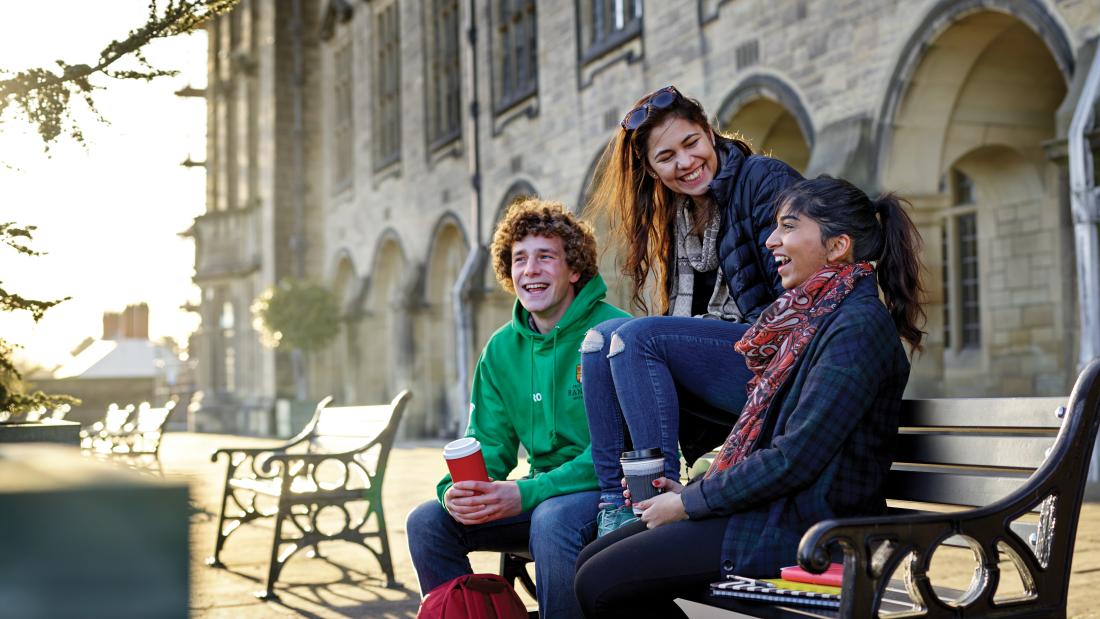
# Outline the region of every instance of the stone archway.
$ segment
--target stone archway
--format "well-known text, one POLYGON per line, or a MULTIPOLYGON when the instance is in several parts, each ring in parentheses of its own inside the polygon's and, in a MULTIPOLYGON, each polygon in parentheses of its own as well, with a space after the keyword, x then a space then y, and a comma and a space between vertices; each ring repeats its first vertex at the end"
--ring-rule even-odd
POLYGON ((419 313, 417 358, 421 363, 416 378, 422 414, 412 420, 408 430, 409 435, 434 437, 457 435, 465 429, 458 424, 466 417, 467 410, 454 410, 456 399, 454 392, 458 379, 457 369, 456 334, 453 288, 459 277, 468 249, 468 241, 456 217, 448 213, 436 224, 426 262, 425 295, 426 307, 419 313))
POLYGON ((357 343, 364 361, 361 365, 360 380, 363 389, 362 397, 365 402, 387 402, 404 387, 401 383, 406 373, 403 367, 407 355, 403 354, 403 349, 408 346, 407 310, 404 306, 405 275, 408 267, 405 252, 393 231, 387 231, 381 238, 372 264, 370 285, 364 300, 364 316, 359 330, 357 343))
POLYGON ((753 75, 743 80, 727 97, 719 109, 718 117, 723 130, 731 132, 748 142, 755 151, 781 160, 800 172, 806 172, 814 142, 814 129, 808 113, 794 90, 784 82, 770 75, 753 75))
POLYGON ((328 388, 317 393, 333 393, 339 404, 350 405, 361 403, 358 386, 359 374, 358 368, 361 357, 356 335, 358 330, 355 316, 358 312, 353 300, 356 295, 358 283, 354 266, 349 256, 345 254, 339 259, 332 282, 332 288, 341 309, 341 321, 340 330, 328 352, 330 366, 327 374, 328 388))
POLYGON ((1072 257, 1061 249, 1069 235, 1060 197, 1064 189, 1057 167, 1049 161, 1043 144, 1057 136, 1055 115, 1067 92, 1058 48, 1017 15, 971 7, 947 23, 928 21, 937 34, 926 41, 918 58, 898 63, 910 77, 897 91, 886 96, 895 106, 884 111, 885 124, 879 144, 880 187, 899 192, 913 203, 913 214, 924 238, 929 291, 927 352, 915 362, 910 391, 912 395, 1030 395, 1063 392, 1069 371, 1064 350, 1072 347, 1065 307, 1074 308, 1072 289, 1072 257), (963 263, 977 266, 964 272, 963 263))

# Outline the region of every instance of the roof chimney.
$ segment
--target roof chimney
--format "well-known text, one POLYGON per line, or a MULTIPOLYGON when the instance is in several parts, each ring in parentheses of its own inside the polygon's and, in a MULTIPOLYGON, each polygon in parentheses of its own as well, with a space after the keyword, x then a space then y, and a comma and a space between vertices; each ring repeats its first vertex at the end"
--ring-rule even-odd
POLYGON ((129 305, 125 308, 122 318, 123 337, 127 338, 142 339, 148 339, 149 308, 145 302, 139 304, 129 305))
POLYGON ((103 331, 102 340, 114 340, 118 339, 122 336, 121 329, 121 322, 122 318, 120 314, 116 312, 103 312, 103 331))

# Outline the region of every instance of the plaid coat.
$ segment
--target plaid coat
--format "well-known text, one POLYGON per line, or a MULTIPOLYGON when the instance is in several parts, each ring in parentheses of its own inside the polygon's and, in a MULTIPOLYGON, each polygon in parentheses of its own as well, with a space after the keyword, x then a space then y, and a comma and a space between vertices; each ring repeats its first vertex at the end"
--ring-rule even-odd
POLYGON ((879 299, 874 277, 863 278, 837 309, 827 317, 766 413, 764 429, 755 449, 746 459, 710 478, 687 485, 681 496, 690 519, 730 516, 723 541, 721 573, 776 578, 780 567, 794 564, 800 538, 811 525, 828 518, 881 514, 885 509, 883 487, 890 466, 902 397, 910 367, 892 320, 879 299))

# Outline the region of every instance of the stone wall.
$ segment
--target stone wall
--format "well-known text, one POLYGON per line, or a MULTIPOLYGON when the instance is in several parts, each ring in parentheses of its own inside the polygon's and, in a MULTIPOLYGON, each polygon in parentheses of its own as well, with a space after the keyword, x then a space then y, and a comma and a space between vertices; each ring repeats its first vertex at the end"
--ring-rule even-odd
MULTIPOLYGON (((579 209, 599 155, 621 117, 639 96, 671 82, 712 112, 746 125, 725 128, 763 137, 782 125, 786 135, 762 145, 777 157, 804 160, 807 174, 828 173, 847 177, 868 190, 896 189, 909 199, 925 240, 930 304, 926 353, 915 360, 910 396, 1063 393, 1072 381, 1076 329, 1072 237, 1065 199, 1064 161, 1050 150, 1065 136, 1055 117, 1081 74, 1076 68, 1082 47, 1100 31, 1100 5, 1076 0, 885 0, 644 2, 641 33, 594 57, 577 41, 584 0, 537 2, 538 88, 536 95, 498 113, 493 111, 494 24, 489 2, 475 2, 480 216, 476 222, 469 155, 475 145, 467 122, 458 140, 433 150, 426 141, 424 2, 400 1, 401 159, 378 170, 372 157, 374 15, 390 2, 354 3, 350 15, 307 46, 307 271, 329 282, 345 302, 346 322, 337 348, 314 358, 313 390, 340 393, 364 402, 385 401, 407 384, 417 392, 407 417, 413 434, 452 433, 457 406, 448 398, 456 382, 452 289, 466 251, 487 245, 502 208, 520 187, 579 209), (944 346, 942 230, 951 216, 950 176, 956 168, 974 177, 979 197, 978 212, 982 347, 958 351, 944 346), (333 50, 350 42, 353 56, 353 178, 350 186, 334 187, 332 181, 333 50)), ((260 64, 261 115, 279 109, 260 131, 261 193, 274 232, 261 266, 264 282, 285 270, 290 170, 281 162, 290 139, 284 111, 289 95, 285 14, 280 8, 271 66, 260 64)), ((511 303, 486 268, 476 279, 473 356, 509 314, 511 303)), ((612 251, 601 261, 615 302, 627 303, 612 251)), ((332 6, 309 2, 303 22, 312 38, 332 6)), ((464 118, 471 104, 464 45, 462 110, 464 118)))

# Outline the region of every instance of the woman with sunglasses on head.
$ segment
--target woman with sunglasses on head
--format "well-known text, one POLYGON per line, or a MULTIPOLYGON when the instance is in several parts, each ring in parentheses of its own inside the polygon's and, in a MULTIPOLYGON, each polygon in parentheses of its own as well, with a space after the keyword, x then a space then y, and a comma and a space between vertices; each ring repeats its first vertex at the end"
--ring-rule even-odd
MULTIPOLYGON (((918 351, 923 336, 918 232, 896 197, 887 194, 874 200, 846 181, 822 176, 793 185, 778 198, 777 227, 766 240, 786 292, 769 306, 735 345, 752 370, 748 400, 708 472, 686 486, 666 477, 653 483, 666 492, 641 503, 642 518, 599 539, 581 551, 575 586, 586 617, 683 616, 672 601, 677 597, 702 595, 708 584, 733 574, 761 578, 778 577, 780 567, 794 564, 800 538, 809 527, 823 519, 879 514, 886 509, 882 491, 890 465, 902 396, 910 371, 900 338, 918 351)), ((660 415, 655 405, 640 414, 660 415)))
POLYGON ((669 85, 641 99, 622 121, 604 153, 588 209, 606 212, 624 256, 623 272, 631 281, 634 305, 648 311, 644 296, 648 278, 655 275, 654 301, 661 316, 608 321, 591 330, 582 346, 582 376, 596 472, 601 486, 600 535, 634 518, 621 496, 619 455, 632 444, 635 449, 660 447, 665 461, 665 474, 673 480, 679 477, 679 448, 689 464, 721 443, 745 402, 745 384, 751 376, 741 356, 731 348, 761 311, 782 292, 775 264, 764 243, 774 226, 774 196, 802 177, 782 161, 754 154, 746 143, 716 133, 700 104, 669 85), (659 416, 639 414, 656 406, 659 416))

